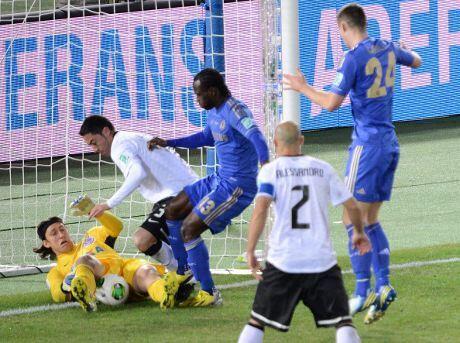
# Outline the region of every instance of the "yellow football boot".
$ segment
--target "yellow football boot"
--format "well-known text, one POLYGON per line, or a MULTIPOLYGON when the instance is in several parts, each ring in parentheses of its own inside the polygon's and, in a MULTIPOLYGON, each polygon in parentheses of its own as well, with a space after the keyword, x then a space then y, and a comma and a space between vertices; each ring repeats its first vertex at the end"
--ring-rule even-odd
POLYGON ((196 296, 188 299, 178 305, 181 307, 212 307, 221 306, 223 303, 223 299, 221 293, 217 289, 213 289, 213 295, 201 289, 196 296))
POLYGON ((75 276, 71 283, 71 292, 74 299, 78 301, 82 308, 87 312, 93 312, 97 310, 96 298, 95 295, 90 292, 88 287, 83 278, 75 276))
POLYGON ((175 296, 179 288, 179 283, 178 281, 176 272, 168 272, 163 276, 164 284, 164 292, 162 300, 160 302, 160 308, 163 309, 170 308, 174 307, 175 303, 175 296))

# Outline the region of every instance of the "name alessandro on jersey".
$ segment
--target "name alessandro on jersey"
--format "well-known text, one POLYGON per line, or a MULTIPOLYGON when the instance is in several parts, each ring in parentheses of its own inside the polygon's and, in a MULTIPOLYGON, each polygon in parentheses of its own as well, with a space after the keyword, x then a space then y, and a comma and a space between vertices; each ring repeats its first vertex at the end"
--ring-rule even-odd
POLYGON ((276 172, 276 179, 280 178, 294 176, 298 177, 309 176, 314 176, 323 177, 324 175, 324 170, 320 168, 310 167, 308 168, 291 168, 277 169, 276 172))

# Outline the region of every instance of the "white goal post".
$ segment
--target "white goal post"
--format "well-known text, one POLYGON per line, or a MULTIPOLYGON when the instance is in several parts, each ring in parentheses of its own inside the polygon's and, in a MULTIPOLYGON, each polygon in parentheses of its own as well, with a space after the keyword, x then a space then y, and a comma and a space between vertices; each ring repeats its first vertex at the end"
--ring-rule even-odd
MULTIPOLYGON (((283 73, 296 74, 297 70, 300 66, 299 61, 299 32, 298 1, 281 1, 281 21, 282 57, 282 69, 283 73)), ((290 120, 300 125, 300 95, 298 92, 291 90, 284 90, 282 98, 282 116, 283 120, 290 120)))
MULTIPOLYGON (((203 116, 194 99, 192 87, 193 76, 205 66, 206 54, 225 54, 225 78, 233 95, 246 103, 253 112, 257 122, 264 130, 269 144, 281 109, 281 49, 280 0, 226 0, 223 4, 223 13, 217 14, 223 23, 224 50, 206 50, 206 41, 215 43, 206 27, 210 6, 218 0, 156 0, 80 6, 71 0, 65 6, 55 10, 55 1, 37 0, 21 7, 12 2, 10 7, 2 5, 0 15, 0 69, 3 73, 0 89, 1 122, 0 151, 0 277, 48 271, 51 261, 40 260, 31 250, 40 245, 35 229, 40 221, 54 215, 62 216, 70 229, 73 239, 78 240, 94 223, 85 219, 68 216, 67 210, 70 200, 85 192, 97 201, 104 201, 121 185, 123 178, 111 161, 102 159, 91 152, 78 135, 79 126, 86 115, 97 114, 107 116, 118 129, 139 131, 166 138, 178 137, 197 132, 203 124, 203 116)), ((204 235, 209 250, 213 272, 247 272, 244 258, 248 221, 253 210, 249 208, 220 235, 204 235)), ((116 209, 115 213, 123 219, 125 227, 115 247, 125 256, 138 256, 130 236, 143 221, 151 206, 136 193, 116 209)), ((198 151, 178 150, 201 177, 209 173, 211 159, 207 158, 205 148, 198 151)), ((264 250, 265 239, 257 249, 264 250)))

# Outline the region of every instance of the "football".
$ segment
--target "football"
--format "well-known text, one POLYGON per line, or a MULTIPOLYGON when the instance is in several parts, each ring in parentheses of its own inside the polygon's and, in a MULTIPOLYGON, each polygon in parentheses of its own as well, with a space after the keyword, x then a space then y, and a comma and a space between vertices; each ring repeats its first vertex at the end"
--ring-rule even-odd
POLYGON ((117 306, 125 303, 129 295, 129 286, 122 276, 114 274, 107 274, 97 281, 96 296, 97 300, 101 303, 112 306, 117 306))

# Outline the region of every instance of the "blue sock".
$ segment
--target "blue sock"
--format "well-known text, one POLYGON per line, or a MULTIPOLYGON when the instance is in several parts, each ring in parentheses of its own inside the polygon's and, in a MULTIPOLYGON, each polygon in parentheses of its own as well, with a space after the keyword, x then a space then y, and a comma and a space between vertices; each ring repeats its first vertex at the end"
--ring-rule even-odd
POLYGON ((169 234, 168 238, 174 255, 178 262, 178 266, 177 273, 183 275, 184 275, 185 271, 189 269, 187 261, 187 253, 182 239, 181 232, 182 221, 173 221, 167 220, 168 230, 169 228, 169 234))
POLYGON ((211 294, 213 294, 214 283, 211 275, 209 263, 209 255, 208 250, 204 242, 201 237, 199 237, 189 242, 185 243, 185 248, 187 252, 188 256, 188 263, 195 277, 201 284, 201 289, 211 294))
POLYGON ((389 274, 390 254, 389 243, 387 238, 379 222, 370 225, 365 228, 367 234, 371 242, 372 246, 372 261, 375 278, 376 280, 375 290, 377 293, 381 286, 389 285, 389 274))
POLYGON ((363 255, 359 255, 358 249, 353 249, 352 246, 351 240, 353 232, 353 225, 347 225, 346 227, 349 239, 348 244, 349 253, 351 265, 356 278, 356 282, 354 294, 358 296, 366 297, 367 293, 370 288, 371 265, 372 259, 372 253, 370 252, 363 255))

